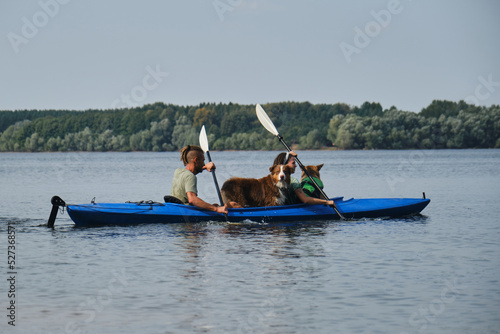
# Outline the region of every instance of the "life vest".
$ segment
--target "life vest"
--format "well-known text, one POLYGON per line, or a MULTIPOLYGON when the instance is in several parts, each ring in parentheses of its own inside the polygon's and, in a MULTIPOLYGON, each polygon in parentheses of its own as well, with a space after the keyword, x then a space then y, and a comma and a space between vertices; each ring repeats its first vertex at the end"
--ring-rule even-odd
MULTIPOLYGON (((306 195, 310 197, 321 198, 321 192, 317 189, 312 181, 309 177, 307 177, 301 181, 301 187, 303 191, 306 195)), ((320 188, 323 189, 323 183, 319 178, 313 177, 313 179, 320 188)))

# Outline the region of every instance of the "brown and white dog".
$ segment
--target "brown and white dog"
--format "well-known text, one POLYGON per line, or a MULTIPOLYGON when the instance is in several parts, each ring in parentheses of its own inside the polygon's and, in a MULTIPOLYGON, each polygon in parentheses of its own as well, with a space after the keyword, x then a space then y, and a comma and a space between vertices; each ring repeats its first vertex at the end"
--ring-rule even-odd
POLYGON ((291 170, 289 166, 283 165, 275 165, 269 168, 271 174, 259 179, 234 177, 227 180, 222 187, 221 192, 224 203, 231 207, 254 207, 284 205, 288 187, 290 183, 290 178, 291 170))

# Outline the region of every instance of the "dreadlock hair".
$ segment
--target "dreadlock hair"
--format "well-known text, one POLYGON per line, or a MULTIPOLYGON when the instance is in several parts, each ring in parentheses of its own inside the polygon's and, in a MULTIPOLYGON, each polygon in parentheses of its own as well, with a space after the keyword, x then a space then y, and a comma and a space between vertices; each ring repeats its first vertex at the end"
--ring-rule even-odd
POLYGON ((187 146, 183 148, 180 150, 181 156, 181 160, 185 166, 195 157, 200 153, 196 152, 200 152, 204 155, 204 152, 201 147, 194 145, 187 145, 187 146))
POLYGON ((289 160, 291 156, 290 154, 289 156, 289 152, 281 152, 283 153, 279 153, 275 159, 273 165, 286 165, 289 160))
POLYGON ((182 148, 181 151, 181 160, 185 167, 193 158, 194 158, 199 155, 198 151, 199 152, 204 155, 203 149, 200 147, 196 145, 189 145, 187 146, 182 148))

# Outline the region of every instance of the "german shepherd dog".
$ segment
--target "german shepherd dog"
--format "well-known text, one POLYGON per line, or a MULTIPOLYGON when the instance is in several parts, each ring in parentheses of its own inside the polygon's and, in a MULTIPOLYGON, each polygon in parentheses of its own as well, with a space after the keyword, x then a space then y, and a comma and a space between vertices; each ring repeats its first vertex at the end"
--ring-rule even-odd
MULTIPOLYGON (((316 188, 305 172, 303 170, 301 178, 301 187, 305 194, 311 197, 319 198, 323 198, 320 191, 316 188)), ((316 166, 312 165, 305 166, 305 168, 311 177, 314 178, 319 187, 323 190, 323 184, 320 178, 320 169, 324 166, 321 164, 316 166)))

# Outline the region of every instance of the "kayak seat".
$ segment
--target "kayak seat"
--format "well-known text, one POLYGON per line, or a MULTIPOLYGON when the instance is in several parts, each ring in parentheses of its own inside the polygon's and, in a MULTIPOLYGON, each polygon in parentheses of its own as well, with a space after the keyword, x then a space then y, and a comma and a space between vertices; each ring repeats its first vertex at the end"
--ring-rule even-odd
POLYGON ((164 198, 164 202, 167 203, 183 204, 183 202, 176 197, 174 196, 169 195, 165 195, 164 198))

